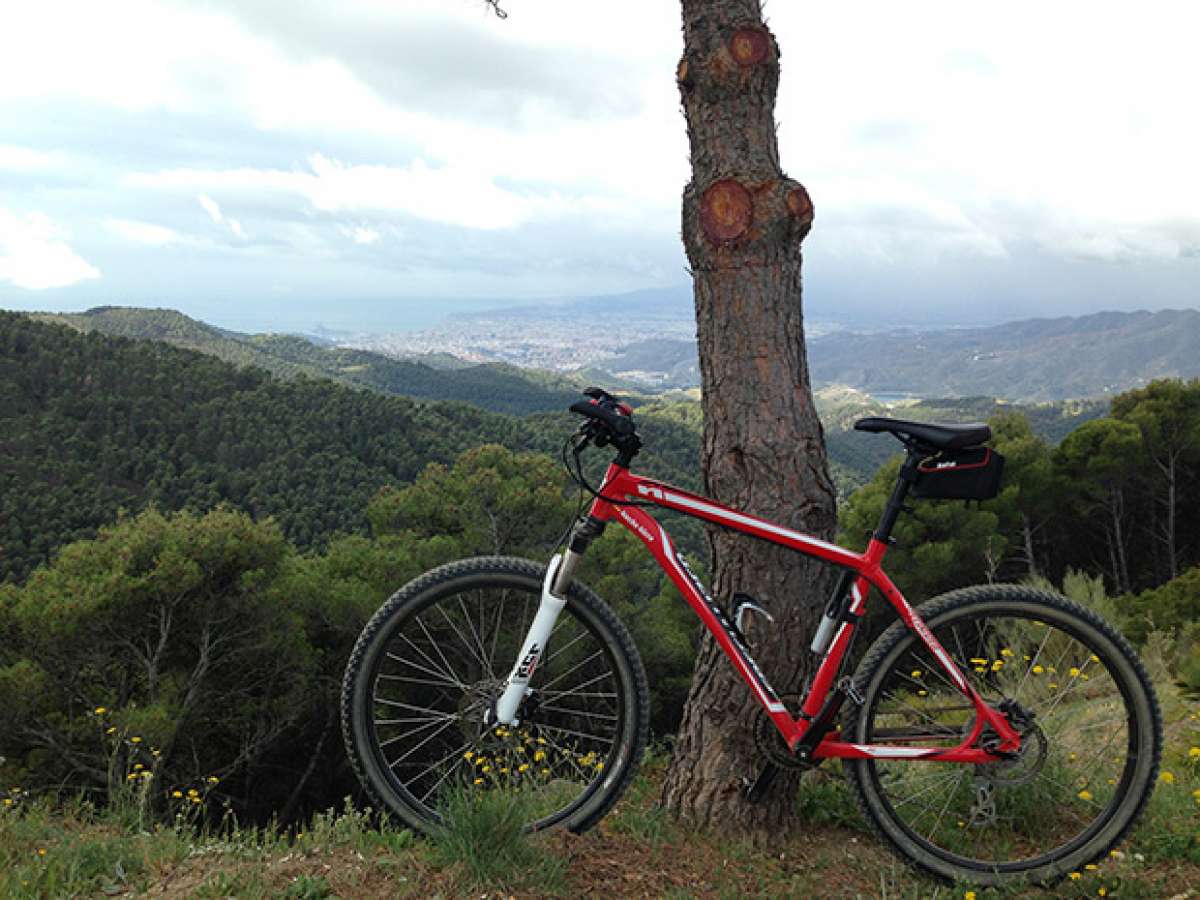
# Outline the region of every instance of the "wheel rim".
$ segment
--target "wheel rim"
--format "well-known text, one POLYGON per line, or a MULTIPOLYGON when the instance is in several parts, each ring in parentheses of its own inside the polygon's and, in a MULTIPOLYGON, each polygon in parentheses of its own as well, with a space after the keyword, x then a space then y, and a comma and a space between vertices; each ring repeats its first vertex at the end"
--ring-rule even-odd
POLYGON ((621 673, 596 624, 580 604, 567 602, 529 684, 533 692, 518 712, 521 721, 514 727, 486 727, 482 716, 495 700, 522 643, 539 602, 541 585, 495 579, 486 586, 445 586, 402 618, 386 635, 368 681, 368 745, 378 767, 401 802, 426 821, 437 822, 451 796, 496 791, 518 795, 528 811, 528 827, 535 831, 560 823, 586 803, 617 764, 626 729, 621 673))
MULTIPOLYGON (((1065 857, 1085 845, 1114 818, 1120 806, 1130 798, 1138 760, 1139 721, 1112 644, 1047 609, 1019 611, 1009 608, 1004 611, 969 610, 930 627, 938 640, 989 704, 1015 699, 1014 724, 1025 733, 1021 757, 986 767, 874 760, 866 764, 867 775, 890 818, 906 837, 952 865, 983 871, 1022 871, 1065 857), (1034 713, 1032 721, 1022 720, 1021 711, 1034 713)), ((858 737, 865 742, 954 747, 973 729, 975 712, 925 649, 910 638, 896 647, 873 680, 858 737)))

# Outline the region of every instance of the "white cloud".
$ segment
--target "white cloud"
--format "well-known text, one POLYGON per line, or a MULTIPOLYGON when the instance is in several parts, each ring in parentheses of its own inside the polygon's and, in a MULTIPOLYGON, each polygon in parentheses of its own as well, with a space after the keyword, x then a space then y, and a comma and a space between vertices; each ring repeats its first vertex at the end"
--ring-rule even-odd
POLYGON ((197 200, 215 224, 224 224, 237 237, 243 239, 247 238, 245 231, 238 220, 225 216, 217 202, 206 194, 199 194, 197 200))
POLYGON ((143 221, 111 218, 104 221, 104 225, 109 231, 130 242, 150 246, 162 246, 184 242, 183 236, 178 232, 168 227, 143 221))
POLYGON ((130 175, 126 180, 130 186, 202 191, 196 198, 215 223, 225 223, 237 234, 241 227, 225 215, 206 190, 234 193, 246 201, 277 193, 294 195, 319 212, 339 213, 356 212, 399 213, 441 223, 482 230, 507 228, 566 212, 575 205, 600 210, 606 207, 604 196, 587 196, 570 201, 554 190, 521 192, 500 187, 487 173, 456 167, 433 167, 421 158, 407 166, 351 165, 316 153, 309 157, 309 170, 249 169, 210 170, 184 169, 130 175))
POLYGON ((357 226, 339 225, 338 230, 344 235, 356 244, 368 246, 374 244, 380 240, 381 236, 380 231, 368 226, 357 226))
POLYGON ((32 171, 48 169, 59 161, 60 155, 41 151, 25 147, 6 144, 0 144, 0 171, 32 171))
MULTIPOLYGON (((188 233, 197 200, 239 259, 293 256, 377 266, 390 254, 405 265, 426 264, 437 283, 460 284, 463 237, 442 228, 405 229, 414 240, 381 240, 406 218, 477 231, 473 252, 526 272, 539 251, 499 232, 548 222, 562 241, 556 273, 564 282, 676 262, 680 190, 689 177, 686 137, 673 76, 680 49, 678 1, 613 0, 602 8, 563 0, 512 0, 506 22, 488 16, 482 0, 347 0, 336 7, 272 4, 263 0, 129 0, 109 6, 78 0, 15 4, 0 33, 0 108, 17 112, 0 120, 1 170, 69 178, 102 197, 91 209, 121 210, 113 234, 150 247, 169 240, 145 219, 188 233), (56 103, 82 111, 77 145, 56 103), (100 141, 111 164, 87 166, 100 141), (178 204, 176 221, 164 215, 161 195, 178 204), (37 149, 28 123, 49 137, 37 149), (353 244, 377 247, 366 261, 353 244)), ((1029 245, 1057 258, 1160 264, 1200 255, 1200 179, 1192 176, 1200 149, 1200 117, 1187 115, 1200 74, 1193 36, 1200 31, 1200 5, 1146 0, 1135 9, 1109 0, 1011 0, 1002 16, 982 5, 935 0, 913 7, 872 0, 815 6, 778 0, 765 7, 784 54, 777 115, 784 168, 811 189, 818 212, 809 257, 863 258, 897 267, 1001 258, 1029 245)), ((78 191, 21 200, 65 222, 78 191)))
POLYGON ((7 281, 18 287, 33 290, 68 286, 86 280, 100 277, 100 271, 77 255, 64 241, 61 229, 47 216, 38 212, 21 215, 0 207, 0 282, 7 281))
POLYGON ((223 216, 219 206, 213 199, 205 194, 199 194, 197 199, 202 208, 208 213, 214 223, 220 224, 223 220, 223 216))

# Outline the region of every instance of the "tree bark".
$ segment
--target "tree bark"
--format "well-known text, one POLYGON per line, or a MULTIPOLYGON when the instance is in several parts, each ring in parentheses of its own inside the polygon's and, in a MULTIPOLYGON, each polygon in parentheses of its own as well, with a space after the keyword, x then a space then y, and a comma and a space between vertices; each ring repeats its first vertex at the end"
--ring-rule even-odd
MULTIPOLYGON (((805 188, 782 173, 775 132, 774 105, 779 75, 779 50, 763 21, 760 0, 682 0, 685 52, 677 73, 691 147, 692 179, 684 191, 682 233, 693 276, 704 412, 702 459, 707 493, 724 504, 828 540, 836 527, 835 494, 828 470, 823 435, 811 395, 802 322, 800 245, 810 226, 814 211, 805 188)), ((787 828, 793 816, 796 777, 780 777, 766 798, 753 806, 743 798, 743 778, 753 779, 765 762, 755 749, 751 726, 762 710, 707 634, 701 647, 674 754, 663 789, 663 803, 675 816, 700 826, 719 825, 753 835, 787 828)), ((707 535, 713 559, 714 595, 726 604, 735 592, 748 593, 777 617, 775 625, 757 619, 746 629, 757 661, 782 696, 798 693, 812 664, 807 644, 832 585, 832 574, 822 565, 768 543, 714 528, 707 535)))

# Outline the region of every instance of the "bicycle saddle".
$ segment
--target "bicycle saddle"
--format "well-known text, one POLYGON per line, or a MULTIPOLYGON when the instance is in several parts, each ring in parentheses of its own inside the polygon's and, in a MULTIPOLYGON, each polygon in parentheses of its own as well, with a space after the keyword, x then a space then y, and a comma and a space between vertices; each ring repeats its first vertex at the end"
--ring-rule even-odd
POLYGON ((940 424, 916 422, 880 417, 869 417, 855 421, 854 430, 876 433, 887 432, 903 439, 907 438, 938 450, 953 450, 980 445, 991 437, 990 427, 985 424, 940 424))

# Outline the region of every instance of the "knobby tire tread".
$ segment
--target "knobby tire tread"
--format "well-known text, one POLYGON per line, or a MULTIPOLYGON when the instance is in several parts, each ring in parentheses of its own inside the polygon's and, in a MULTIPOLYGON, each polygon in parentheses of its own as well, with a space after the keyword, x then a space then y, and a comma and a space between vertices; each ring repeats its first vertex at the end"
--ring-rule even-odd
MULTIPOLYGON (((1115 836, 1097 845, 1077 866, 1097 863, 1107 855, 1109 850, 1123 840, 1140 819, 1156 784, 1162 750, 1162 715, 1151 680, 1141 660, 1128 640, 1094 611, 1057 593, 1018 585, 978 585, 948 592, 920 605, 917 612, 930 627, 942 615, 976 604, 995 602, 1021 602, 1047 605, 1078 619, 1100 632, 1112 642, 1135 673, 1136 687, 1150 707, 1153 749, 1150 769, 1135 808, 1115 836)), ((940 869, 898 843, 882 825, 875 810, 870 806, 864 786, 870 761, 845 760, 842 767, 852 789, 861 815, 877 839, 916 870, 947 882, 956 880, 946 872, 947 863, 940 869)), ((842 734, 854 739, 860 713, 871 700, 866 694, 873 675, 896 645, 912 634, 902 621, 896 621, 875 641, 859 665, 854 677, 855 687, 867 702, 860 706, 852 703, 843 715, 842 734)), ((1023 883, 1050 884, 1063 879, 1071 869, 1051 860, 1032 870, 1014 875, 962 870, 956 877, 965 881, 996 885, 1010 885, 1023 883)))
MULTIPOLYGON (((394 593, 371 618, 356 641, 343 676, 340 704, 340 717, 345 747, 354 772, 372 802, 381 813, 395 812, 394 806, 382 794, 368 775, 354 740, 354 694, 356 681, 362 672, 364 658, 375 638, 404 607, 426 592, 457 579, 505 573, 542 582, 546 569, 545 565, 517 557, 490 556, 465 559, 442 565, 419 576, 394 593)), ((579 581, 573 581, 568 593, 568 603, 584 604, 604 625, 617 645, 609 648, 628 665, 633 677, 634 725, 628 761, 616 779, 600 791, 599 798, 582 818, 567 825, 570 831, 577 834, 587 831, 606 815, 625 792, 637 771, 645 751, 649 725, 649 688, 643 664, 629 631, 605 602, 579 581)), ((413 816, 402 816, 408 825, 429 834, 437 823, 413 816)))

